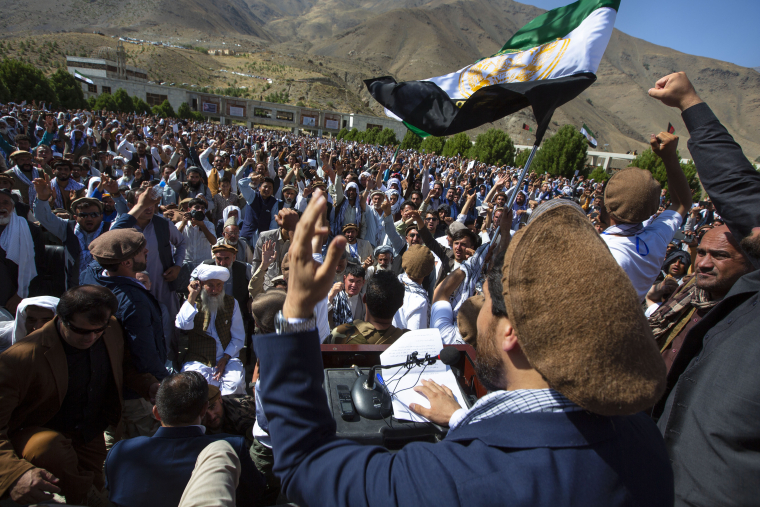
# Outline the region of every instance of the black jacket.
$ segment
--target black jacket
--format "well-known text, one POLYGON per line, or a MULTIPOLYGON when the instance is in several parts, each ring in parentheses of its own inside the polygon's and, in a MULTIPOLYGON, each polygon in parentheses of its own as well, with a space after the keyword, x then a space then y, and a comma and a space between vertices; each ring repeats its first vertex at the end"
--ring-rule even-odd
MULTIPOLYGON (((760 361, 760 271, 755 271, 740 279, 722 301, 691 329, 669 373, 665 395, 654 411, 672 462, 675 480, 676 505, 755 505, 760 494, 760 424, 760 370, 757 366, 760 361)), ((760 176, 706 104, 699 104, 684 111, 683 118, 691 135, 688 145, 702 182, 717 209, 738 241, 749 234, 752 228, 760 226, 760 176)))

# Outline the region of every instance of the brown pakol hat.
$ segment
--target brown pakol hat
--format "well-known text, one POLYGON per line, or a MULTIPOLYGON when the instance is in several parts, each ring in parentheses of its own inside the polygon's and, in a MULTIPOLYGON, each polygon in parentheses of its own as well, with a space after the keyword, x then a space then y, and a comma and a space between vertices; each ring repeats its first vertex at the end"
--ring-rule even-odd
POLYGON ((140 252, 144 247, 146 243, 146 239, 143 234, 131 228, 111 230, 102 234, 90 243, 89 250, 92 256, 101 263, 110 264, 115 264, 132 258, 140 252))
POLYGON ((655 404, 665 390, 666 369, 629 278, 619 266, 583 212, 569 206, 557 206, 544 212, 513 237, 506 254, 503 267, 503 293, 508 316, 524 353, 533 368, 542 375, 550 386, 586 410, 605 416, 634 414, 655 404), (594 279, 595 291, 577 291, 578 281, 594 279))
POLYGON ((253 300, 251 306, 251 312, 259 328, 265 333, 271 333, 275 332, 274 321, 276 315, 283 307, 286 295, 286 290, 273 288, 257 295, 253 300))
POLYGON ((70 209, 73 213, 79 205, 85 204, 93 206, 97 206, 102 213, 103 209, 103 203, 99 199, 86 197, 82 197, 73 201, 70 206, 70 209))
POLYGON ((235 254, 237 254, 237 249, 235 246, 222 243, 221 244, 217 244, 212 247, 212 253, 221 252, 229 252, 235 254))
POLYGON ((402 256, 402 266, 406 274, 411 278, 417 279, 427 277, 435 267, 435 261, 432 253, 425 245, 415 245, 410 246, 402 256))
POLYGON ((661 187, 649 171, 634 167, 629 167, 618 172, 611 177, 604 189, 604 205, 608 213, 617 220, 624 223, 640 223, 648 219, 658 210, 661 187))
POLYGON ((211 405, 221 398, 221 395, 219 387, 212 385, 208 384, 208 399, 209 405, 211 405))

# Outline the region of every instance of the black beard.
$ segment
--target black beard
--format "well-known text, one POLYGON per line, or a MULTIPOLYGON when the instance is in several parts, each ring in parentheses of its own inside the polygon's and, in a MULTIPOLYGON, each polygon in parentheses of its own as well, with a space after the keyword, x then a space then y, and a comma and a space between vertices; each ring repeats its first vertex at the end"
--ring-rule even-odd
POLYGON ((115 211, 115 208, 111 207, 104 207, 104 212, 107 216, 115 211))
POLYGON ((481 384, 489 391, 497 391, 505 388, 499 384, 503 383, 504 376, 504 366, 501 360, 492 349, 491 340, 492 337, 488 337, 483 343, 479 343, 478 356, 475 362, 475 369, 476 375, 481 384))
POLYGON ((190 182, 188 182, 188 186, 193 190, 197 190, 200 188, 201 184, 199 181, 197 184, 194 184, 190 182))
POLYGON ((69 180, 71 178, 68 176, 64 178, 59 176, 56 176, 56 179, 60 182, 65 182, 69 180))
POLYGON ((749 236, 745 237, 740 244, 745 253, 757 261, 760 261, 760 233, 756 232, 749 236))
POLYGON ((33 166, 30 162, 29 164, 24 164, 19 166, 23 172, 30 172, 33 170, 33 166))

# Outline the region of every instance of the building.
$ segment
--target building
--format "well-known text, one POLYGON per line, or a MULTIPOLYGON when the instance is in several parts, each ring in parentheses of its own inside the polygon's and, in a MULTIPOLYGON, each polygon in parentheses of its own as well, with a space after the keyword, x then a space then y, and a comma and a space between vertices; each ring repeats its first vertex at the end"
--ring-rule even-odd
MULTIPOLYGON (((97 58, 93 58, 73 56, 66 56, 68 71, 73 75, 75 71, 91 79, 96 78, 100 78, 139 82, 147 82, 147 71, 126 64, 126 54, 122 42, 119 41, 117 48, 105 47, 98 49, 97 54, 97 58)), ((89 90, 93 93, 98 93, 94 90, 89 90)))
MULTIPOLYGON (((285 127, 293 131, 304 131, 320 136, 328 134, 334 136, 343 128, 365 130, 369 128, 392 128, 400 142, 407 130, 403 123, 392 119, 358 114, 350 114, 242 98, 223 96, 200 92, 196 89, 189 89, 160 85, 147 81, 147 75, 144 71, 126 66, 125 71, 142 74, 138 80, 135 76, 128 79, 119 79, 111 69, 98 69, 81 67, 80 63, 89 63, 92 58, 67 57, 69 72, 73 74, 75 70, 93 81, 93 84, 81 83, 86 99, 104 93, 113 93, 121 87, 131 96, 135 96, 144 100, 151 106, 159 105, 165 100, 169 101, 175 111, 184 103, 188 104, 191 110, 199 112, 210 121, 217 121, 223 124, 234 122, 251 127, 255 125, 285 127)), ((110 65, 110 60, 102 59, 106 66, 110 65)))

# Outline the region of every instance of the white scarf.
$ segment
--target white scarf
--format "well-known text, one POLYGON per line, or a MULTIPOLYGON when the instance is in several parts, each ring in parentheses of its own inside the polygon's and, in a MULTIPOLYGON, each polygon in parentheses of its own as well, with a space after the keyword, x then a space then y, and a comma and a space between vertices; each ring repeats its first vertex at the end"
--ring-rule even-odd
MULTIPOLYGON (((57 209, 64 209, 64 203, 62 193, 59 186, 57 178, 54 178, 51 182, 51 186, 54 192, 55 198, 55 204, 57 209)), ((84 185, 75 181, 73 178, 69 178, 65 191, 78 191, 84 188, 84 185)))
POLYGON ((31 280, 37 276, 36 266, 34 261, 35 257, 34 246, 29 225, 26 218, 18 216, 14 210, 8 223, 0 236, 0 246, 6 253, 6 257, 18 265, 18 296, 22 298, 26 298, 28 294, 29 284, 31 280))
MULTIPOLYGON (((32 206, 36 197, 36 191, 32 181, 29 180, 20 168, 17 165, 13 167, 14 174, 25 184, 28 185, 28 190, 29 204, 32 206)), ((39 173, 36 167, 33 166, 32 171, 32 179, 39 178, 39 173)))
POLYGON ((36 306, 49 309, 57 316, 57 306, 59 302, 59 298, 48 296, 40 296, 23 299, 19 304, 17 308, 12 339, 11 344, 14 344, 26 337, 27 333, 26 322, 27 317, 26 312, 28 306, 36 306))

